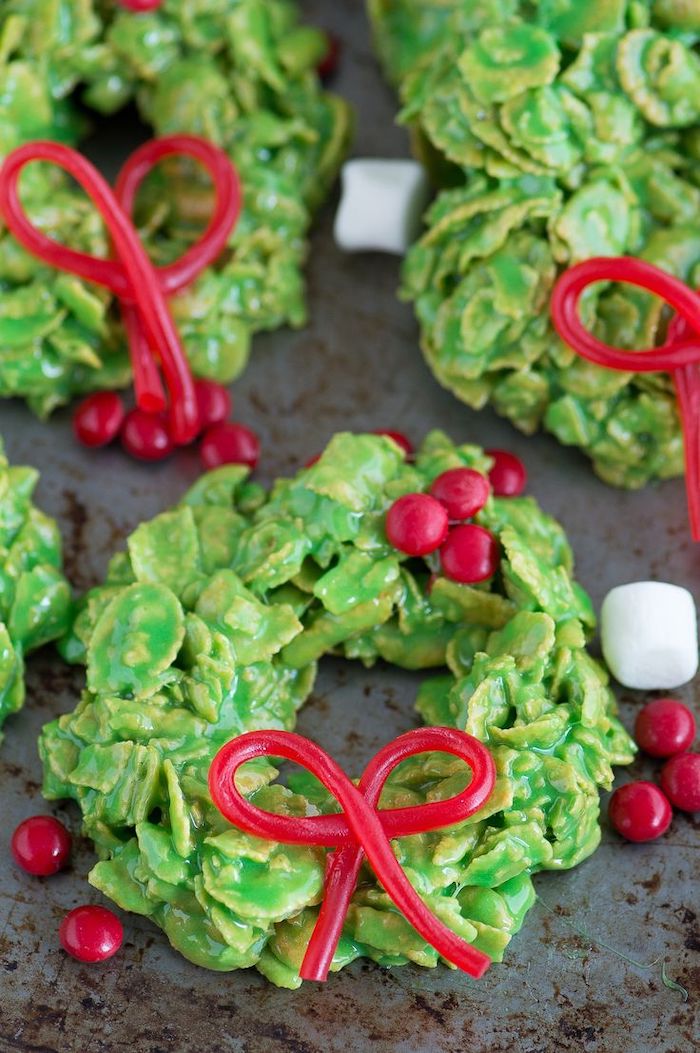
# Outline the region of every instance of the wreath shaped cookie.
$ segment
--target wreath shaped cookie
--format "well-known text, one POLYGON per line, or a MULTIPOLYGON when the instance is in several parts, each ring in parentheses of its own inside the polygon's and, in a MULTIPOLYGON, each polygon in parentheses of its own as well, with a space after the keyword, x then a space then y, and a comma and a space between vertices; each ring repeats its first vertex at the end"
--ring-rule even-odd
MULTIPOLYGON (((167 0, 154 10, 136 14, 115 0, 10 0, 0 14, 0 156, 35 138, 76 144, 86 132, 83 104, 100 118, 110 117, 132 101, 155 134, 188 133, 205 137, 225 149, 238 168, 245 188, 244 208, 225 257, 172 303, 194 374, 228 383, 245 367, 252 333, 306 321, 302 270, 311 215, 331 185, 350 136, 349 108, 340 99, 321 90, 315 69, 328 44, 323 34, 298 24, 295 6, 285 0, 242 0, 234 5, 208 0, 194 4, 167 0)), ((57 273, 30 256, 6 230, 0 237, 0 397, 20 396, 42 416, 77 393, 126 385, 130 373, 123 332, 109 294, 72 276, 57 273)), ((210 188, 195 168, 170 165, 164 190, 156 173, 140 198, 137 220, 155 262, 170 262, 193 240, 210 206, 210 188)), ((24 203, 36 225, 46 234, 94 256, 108 255, 107 235, 90 202, 64 176, 51 169, 33 165, 22 181, 24 203)))
POLYGON ((34 468, 9 466, 0 438, 0 730, 7 717, 21 708, 25 697, 24 674, 24 657, 32 651, 64 635, 71 622, 71 595, 69 586, 61 571, 62 557, 60 535, 55 521, 39 510, 31 500, 39 474, 34 468))
MULTIPOLYGON (((427 492, 444 471, 467 467, 486 474, 491 461, 476 445, 455 446, 442 432, 432 432, 411 463, 393 439, 374 435, 337 434, 317 462, 266 491, 240 466, 226 466, 200 478, 178 506, 139 527, 111 563, 105 583, 83 596, 61 648, 66 659, 86 666, 86 689, 74 711, 45 726, 40 743, 48 799, 74 798, 100 857, 89 880, 122 908, 150 917, 188 960, 219 971, 254 966, 275 984, 294 988, 322 895, 325 855, 323 849, 261 840, 230 825, 213 805, 208 785, 210 765, 223 745, 251 729, 290 729, 313 686, 317 661, 330 652, 371 665, 380 659, 404 668, 436 670, 419 690, 417 708, 425 723, 464 729, 490 747, 498 775, 488 803, 458 827, 396 840, 394 849, 410 881, 432 911, 454 931, 498 961, 534 899, 532 873, 572 867, 593 852, 600 839, 598 789, 612 785, 612 765, 630 762, 634 747, 618 720, 606 675, 585 649, 594 620, 590 601, 572 577, 572 556, 563 531, 530 497, 488 498, 473 519, 498 545, 497 570, 479 585, 447 579, 432 555, 410 558, 387 540, 387 512, 404 495, 427 492)), ((437 965, 438 956, 396 909, 368 869, 363 869, 332 968, 363 956, 384 964, 437 965)), ((278 783, 274 764, 261 757, 243 768, 238 786, 258 808, 294 817, 333 812, 336 804, 308 772, 278 783)), ((405 762, 392 774, 381 799, 385 808, 445 800, 465 786, 465 769, 453 757, 431 753, 405 762)))
MULTIPOLYGON (((370 0, 379 52, 402 93, 402 120, 415 128, 418 148, 443 190, 427 214, 427 231, 408 256, 403 273, 403 295, 414 303, 421 326, 423 351, 438 380, 473 408, 489 403, 528 434, 543 426, 565 444, 583 449, 605 482, 632 488, 683 472, 682 439, 672 381, 665 373, 636 374, 606 370, 578 358, 558 337, 546 312, 555 279, 564 267, 590 257, 632 255, 662 267, 695 287, 700 281, 700 189, 696 171, 700 138, 700 19, 696 6, 670 0, 625 0, 523 4, 515 0, 495 0, 474 6, 442 0, 370 0)), ((604 342, 637 350, 662 341, 669 321, 662 302, 637 289, 604 283, 587 293, 583 320, 604 342)))

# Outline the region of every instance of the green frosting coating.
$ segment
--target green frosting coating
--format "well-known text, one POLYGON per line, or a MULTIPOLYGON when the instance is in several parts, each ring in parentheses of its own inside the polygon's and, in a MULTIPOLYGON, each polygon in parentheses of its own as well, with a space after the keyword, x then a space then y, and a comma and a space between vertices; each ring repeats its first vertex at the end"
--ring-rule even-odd
MULTIPOLYGON (((0 15, 0 158, 22 143, 43 136, 76 145, 86 128, 80 100, 103 121, 133 100, 156 135, 181 132, 205 136, 225 148, 238 167, 244 189, 244 207, 226 257, 174 301, 174 310, 194 372, 227 383, 245 368, 252 334, 284 325, 301 326, 306 321, 303 275, 311 213, 327 193, 345 152, 351 129, 350 110, 338 97, 322 92, 314 69, 326 46, 324 34, 299 24, 295 5, 287 0, 168 0, 154 13, 136 15, 109 0, 7 0, 0 15)), ((127 384, 130 373, 123 334, 108 293, 46 267, 26 253, 6 231, 0 234, 0 396, 21 396, 42 416, 77 393, 127 384)), ((138 226, 156 263, 176 257, 197 236, 212 207, 210 188, 200 169, 176 160, 152 176, 139 199, 138 226)), ((52 168, 32 166, 23 177, 23 201, 33 220, 46 234, 92 254, 106 255, 108 246, 100 218, 84 195, 52 168)))
MULTIPOLYGON (((432 575, 435 557, 412 561, 392 548, 384 534, 388 506, 403 493, 426 490, 440 472, 459 465, 487 471, 490 461, 475 445, 454 446, 441 432, 432 432, 410 465, 392 439, 371 435, 337 434, 317 463, 265 491, 247 481, 245 468, 227 466, 204 476, 175 508, 138 527, 111 564, 105 583, 83 596, 61 650, 69 660, 87 665, 87 688, 74 711, 45 726, 40 743, 47 798, 74 798, 100 857, 89 880, 123 908, 153 918, 183 956, 217 971, 254 965, 276 985, 299 987, 298 971, 322 895, 324 850, 269 843, 232 828, 212 805, 207 786, 208 767, 220 746, 247 729, 290 728, 313 685, 317 660, 327 653, 357 658, 369 667, 380 658, 406 669, 438 669, 419 691, 417 707, 426 723, 464 728, 491 747, 498 773, 494 794, 478 814, 446 831, 399 839, 394 850, 418 892, 445 923, 499 961, 533 901, 532 873, 572 867, 590 854, 600 841, 598 789, 612 785, 612 765, 630 762, 635 747, 617 719, 605 672, 585 649, 595 621, 589 599, 572 577, 572 556, 562 529, 529 498, 490 499, 477 519, 497 536, 503 557, 494 580, 472 588, 432 575)), ((365 868, 352 904, 333 969, 363 955, 383 964, 437 965, 437 953, 416 934, 365 868)), ((281 785, 272 762, 260 759, 241 769, 241 789, 263 809, 299 816, 333 811, 337 805, 309 773, 298 772, 281 785)), ((395 770, 381 804, 397 807, 449 797, 465 786, 466 768, 452 757, 433 754, 412 759, 395 770)))
POLYGON ((37 470, 27 467, 9 467, 0 438, 0 730, 7 716, 21 709, 25 698, 24 658, 28 653, 65 634, 71 623, 71 590, 61 571, 61 540, 55 521, 40 511, 31 501, 38 479, 37 470))
MULTIPOLYGON (((522 0, 485 0, 473 5, 454 0, 368 0, 380 53, 403 98, 402 120, 412 126, 417 150, 442 190, 427 215, 427 230, 405 261, 401 294, 416 305, 425 356, 439 381, 475 409, 489 403, 528 434, 544 426, 564 444, 578 446, 591 457, 596 472, 610 484, 633 488, 683 472, 683 449, 675 395, 670 375, 609 372, 586 362, 559 340, 549 319, 548 306, 554 282, 564 267, 594 255, 634 254, 673 272, 691 285, 700 285, 700 178, 700 21, 696 5, 677 0, 543 0, 535 6, 522 0)), ((633 350, 660 342, 666 333, 667 315, 661 302, 642 292, 608 283, 591 289, 584 306, 586 324, 608 343, 633 350)))

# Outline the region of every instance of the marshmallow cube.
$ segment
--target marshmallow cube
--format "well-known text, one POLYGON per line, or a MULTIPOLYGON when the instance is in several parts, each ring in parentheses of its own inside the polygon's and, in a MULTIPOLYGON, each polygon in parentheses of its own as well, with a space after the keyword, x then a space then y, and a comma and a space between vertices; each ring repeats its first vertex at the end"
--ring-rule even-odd
POLYGON ((662 582, 642 581, 616 587, 607 594, 601 609, 601 637, 603 654, 610 671, 621 685, 634 689, 672 689, 690 681, 698 670, 698 643, 696 610, 692 595, 682 587, 662 582))
POLYGON ((334 236, 339 249, 349 252, 371 250, 403 255, 420 234, 422 214, 429 197, 428 181, 422 166, 410 160, 353 159, 345 164, 342 171, 342 196, 335 220, 334 236))

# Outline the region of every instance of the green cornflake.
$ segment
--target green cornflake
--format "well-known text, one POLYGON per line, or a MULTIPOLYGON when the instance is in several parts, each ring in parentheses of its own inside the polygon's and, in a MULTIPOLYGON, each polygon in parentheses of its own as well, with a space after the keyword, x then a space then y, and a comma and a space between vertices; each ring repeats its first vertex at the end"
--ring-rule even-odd
MULTIPOLYGON (((425 234, 409 252, 403 270, 401 297, 413 302, 420 323, 422 350, 438 381, 474 409, 490 403, 528 435, 543 426, 563 443, 584 449, 601 479, 630 489, 683 473, 683 448, 675 394, 669 375, 610 372, 581 360, 558 340, 547 311, 555 280, 564 267, 592 256, 629 254, 651 261, 695 285, 700 274, 698 254, 700 183, 693 167, 700 155, 700 17, 686 0, 546 0, 534 5, 524 0, 489 0, 471 5, 452 0, 367 0, 378 51, 402 98, 401 120, 411 126, 418 156, 427 164, 440 194, 427 213, 425 234)), ((584 321, 604 341, 633 351, 663 341, 668 323, 660 301, 640 291, 607 283, 589 291, 583 303, 584 321)))
MULTIPOLYGON (((494 793, 478 813, 452 828, 397 840, 393 846, 403 869, 431 910, 456 932, 499 962, 534 901, 533 873, 574 866, 594 851, 600 838, 598 790, 612 785, 612 765, 630 763, 635 748, 617 718, 605 671, 585 650, 595 622, 589 599, 572 577, 572 554, 561 527, 530 498, 490 498, 476 520, 498 537, 501 567, 490 583, 467 587, 430 574, 434 565, 407 558, 388 545, 384 531, 385 513, 399 494, 427 490, 442 471, 464 465, 486 473, 490 458, 474 445, 455 446, 443 432, 429 434, 410 465, 390 438, 370 435, 337 434, 315 465, 273 485, 268 494, 246 481, 247 469, 229 465, 200 478, 177 507, 140 526, 110 564, 107 580, 80 600, 61 648, 68 660, 87 665, 87 687, 75 710, 46 725, 40 740, 46 797, 75 799, 100 857, 89 880, 121 907, 152 918, 187 959, 218 971, 254 966, 279 987, 299 987, 299 969, 322 896, 325 850, 278 844, 244 834, 226 822, 211 802, 207 780, 210 763, 222 745, 246 730, 292 727, 313 686, 317 659, 330 652, 371 665, 380 658, 409 669, 441 668, 418 691, 417 709, 425 722, 464 729, 490 746, 497 771, 494 793)), ((362 956, 386 965, 438 965, 438 954, 411 928, 365 867, 332 965, 334 971, 362 956)), ((331 812, 338 806, 312 775, 296 771, 283 786, 270 759, 245 764, 238 776, 239 789, 263 809, 297 817, 331 812)), ((381 805, 394 808, 445 799, 464 789, 469 775, 459 759, 430 753, 402 763, 387 782, 381 805)))
MULTIPOLYGON (((243 210, 223 258, 173 301, 173 310, 194 374, 228 383, 245 369, 253 334, 285 325, 302 326, 306 319, 303 272, 311 217, 331 187, 351 136, 351 112, 342 100, 321 90, 315 68, 326 47, 322 32, 299 25, 295 5, 287 0, 238 0, 234 4, 211 0, 194 4, 171 0, 156 11, 141 15, 95 0, 7 0, 0 15, 0 159, 18 145, 41 137, 76 145, 87 130, 82 102, 102 120, 133 101, 156 136, 177 133, 199 134, 221 145, 237 166, 244 190, 243 210)), ((0 397, 22 396, 43 417, 78 393, 127 385, 131 374, 123 331, 109 293, 46 267, 24 251, 5 229, 0 232, 0 397)), ((174 160, 151 175, 138 200, 137 223, 155 263, 169 263, 193 242, 212 206, 210 185, 196 166, 174 160)), ((22 176, 22 197, 29 215, 44 234, 93 255, 107 256, 110 246, 95 207, 55 169, 36 164, 22 176)))
POLYGON ((62 572, 61 540, 56 523, 33 504, 32 496, 38 480, 38 472, 29 467, 11 467, 5 456, 3 443, 0 437, 0 729, 8 715, 18 711, 25 701, 24 658, 30 652, 64 635, 71 621, 71 595, 69 586, 62 572))

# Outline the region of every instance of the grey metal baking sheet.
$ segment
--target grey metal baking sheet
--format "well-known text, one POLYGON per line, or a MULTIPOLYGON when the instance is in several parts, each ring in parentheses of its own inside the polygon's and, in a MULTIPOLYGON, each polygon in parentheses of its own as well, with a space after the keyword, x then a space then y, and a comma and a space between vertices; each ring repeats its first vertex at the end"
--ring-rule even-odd
MULTIPOLYGON (((126 941, 121 955, 99 967, 69 961, 57 946, 57 925, 67 908, 100 898, 84 881, 92 859, 89 844, 81 843, 72 870, 47 881, 29 878, 9 864, 8 840, 17 821, 48 806, 42 803, 36 737, 43 722, 74 705, 81 677, 47 652, 30 663, 28 706, 9 723, 0 761, 0 1050, 22 1053, 208 1053, 215 1050, 236 1053, 473 1053, 574 1051, 612 1053, 685 1053, 699 1042, 698 820, 678 815, 668 836, 648 846, 623 845, 607 828, 596 856, 572 872, 537 878, 540 897, 502 964, 477 983, 443 967, 429 972, 410 966, 390 971, 359 962, 327 982, 294 992, 275 990, 254 971, 218 975, 193 967, 171 951, 164 936, 144 919, 125 915, 126 941), (667 976, 687 988, 689 999, 663 983, 662 962, 667 976)), ((531 491, 565 524, 577 554, 579 576, 598 604, 611 585, 650 576, 685 584, 700 598, 700 548, 689 543, 682 482, 669 483, 635 494, 618 493, 594 479, 582 457, 545 437, 525 439, 489 412, 473 415, 438 387, 420 358, 411 310, 395 301, 398 262, 389 257, 339 255, 331 244, 332 206, 319 221, 309 267, 311 323, 302 333, 281 332, 257 341, 251 366, 234 390, 236 416, 260 432, 264 453, 259 474, 265 479, 294 470, 339 429, 401 428, 417 440, 431 427, 442 427, 459 439, 512 448, 528 461, 531 491)), ((131 529, 175 500, 197 473, 196 453, 183 452, 163 466, 139 466, 115 450, 92 456, 73 443, 67 412, 40 424, 19 404, 0 404, 0 426, 13 460, 41 468, 40 501, 60 522, 65 538, 68 572, 79 589, 100 580, 109 556, 131 529)), ((383 742, 414 724, 413 702, 419 677, 385 667, 369 672, 348 663, 326 661, 313 697, 298 724, 355 772, 383 742)), ((344 43, 343 68, 334 86, 358 108, 357 155, 406 155, 406 136, 392 125, 396 104, 376 69, 360 0, 317 0, 303 4, 311 17, 339 33, 344 43)), ((134 131, 121 128, 96 148, 108 168, 134 131)), ((623 714, 629 725, 640 699, 622 696, 623 714)), ((51 807, 75 831, 79 825, 75 810, 51 807)), ((629 774, 638 776, 653 770, 639 761, 629 774)))

